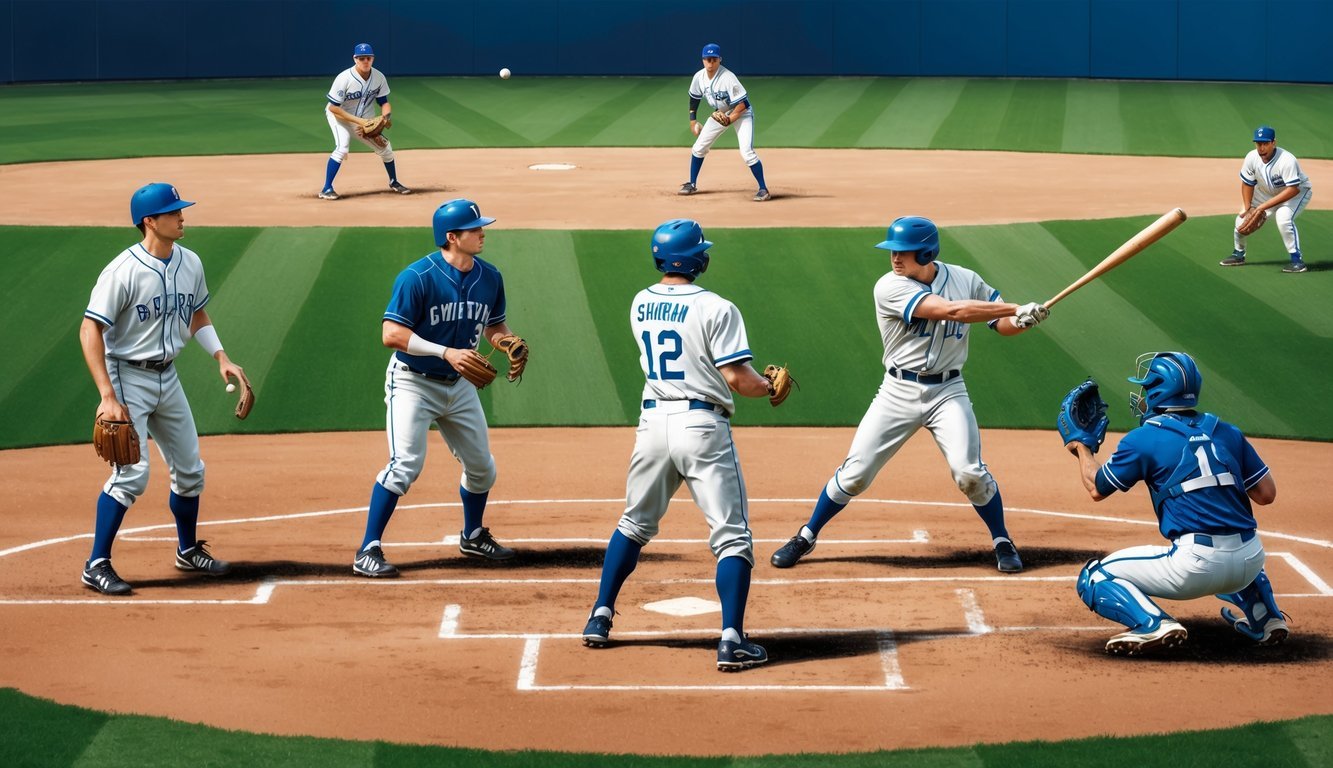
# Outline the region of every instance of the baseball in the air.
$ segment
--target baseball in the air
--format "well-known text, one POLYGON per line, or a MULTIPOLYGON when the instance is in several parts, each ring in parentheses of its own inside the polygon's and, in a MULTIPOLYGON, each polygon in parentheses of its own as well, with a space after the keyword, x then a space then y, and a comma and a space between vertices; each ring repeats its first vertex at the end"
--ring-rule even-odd
POLYGON ((236 390, 236 385, 233 383, 228 383, 226 386, 226 393, 234 393, 236 390))
POLYGON ((508 80, 512 74, 509 68, 502 68, 499 72, 500 78, 508 80))

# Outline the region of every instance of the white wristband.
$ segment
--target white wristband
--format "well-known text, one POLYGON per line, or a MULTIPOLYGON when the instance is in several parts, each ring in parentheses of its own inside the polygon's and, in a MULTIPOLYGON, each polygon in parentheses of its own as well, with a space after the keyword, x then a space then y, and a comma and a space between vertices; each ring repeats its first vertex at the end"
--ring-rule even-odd
POLYGON ((412 332, 408 339, 406 352, 411 355, 417 356, 438 358, 442 359, 447 347, 427 340, 412 332))
POLYGON ((202 327, 195 334, 195 339, 210 357, 214 357, 219 352, 224 349, 213 326, 211 324, 202 327))

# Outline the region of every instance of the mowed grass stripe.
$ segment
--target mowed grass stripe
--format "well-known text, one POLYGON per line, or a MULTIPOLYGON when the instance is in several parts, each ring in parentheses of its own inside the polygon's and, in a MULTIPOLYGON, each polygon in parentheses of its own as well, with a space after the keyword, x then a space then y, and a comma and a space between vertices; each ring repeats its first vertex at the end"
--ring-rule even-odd
MULTIPOLYGON (((636 82, 633 92, 635 96, 633 109, 612 108, 601 126, 584 124, 579 125, 582 131, 594 130, 586 139, 587 143, 609 145, 624 143, 625 136, 637 136, 642 144, 650 146, 669 146, 677 144, 687 148, 694 140, 688 129, 688 82, 667 78, 657 78, 636 82), (670 119, 662 110, 669 105, 675 105, 675 109, 669 110, 670 119)), ((562 136, 562 141, 569 146, 577 146, 585 143, 576 135, 562 136)))
POLYGON ((971 79, 964 82, 963 88, 949 113, 931 139, 929 147, 933 149, 992 149, 999 139, 1005 116, 1013 97, 1015 81, 1008 80, 971 79))
POLYGON ((809 146, 818 144, 820 140, 838 121, 843 113, 856 106, 856 111, 865 111, 858 106, 874 80, 869 78, 851 78, 841 79, 829 78, 818 81, 813 88, 792 104, 791 108, 782 113, 769 118, 767 110, 755 109, 766 136, 783 136, 784 146, 809 146))
POLYGON ((1071 81, 1068 85, 1065 102, 1064 129, 1059 142, 1053 146, 1059 151, 1071 153, 1099 153, 1116 154, 1125 152, 1124 122, 1119 105, 1121 91, 1119 84, 1111 81, 1092 80, 1088 81, 1071 81))
POLYGON ((882 110, 879 116, 862 134, 856 143, 857 147, 884 147, 907 148, 932 146, 933 138, 955 107, 968 82, 963 79, 910 79, 887 108, 882 110))
POLYGON ((829 147, 857 147, 861 138, 873 123, 881 117, 891 106, 893 101, 907 84, 909 80, 897 78, 866 78, 867 87, 856 100, 842 105, 842 110, 829 122, 824 131, 812 141, 812 146, 829 147))
MULTIPOLYGON (((580 273, 573 237, 569 232, 496 231, 486 247, 504 276, 507 301, 507 320, 510 328, 530 342, 532 354, 523 385, 515 386, 498 379, 490 403, 497 423, 533 425, 577 424, 603 425, 624 423, 612 373, 597 341, 599 332, 580 273)), ((497 353, 491 360, 502 372, 508 367, 503 354, 497 353)))

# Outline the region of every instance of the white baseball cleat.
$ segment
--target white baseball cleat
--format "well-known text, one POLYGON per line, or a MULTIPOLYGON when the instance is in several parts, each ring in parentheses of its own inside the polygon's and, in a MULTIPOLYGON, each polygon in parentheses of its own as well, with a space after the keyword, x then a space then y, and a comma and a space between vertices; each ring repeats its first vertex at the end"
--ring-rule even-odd
POLYGON ((326 200, 338 200, 340 196, 331 187, 320 192, 318 198, 326 200))
POLYGON ((1106 643, 1106 652, 1114 655, 1137 656, 1154 649, 1176 647, 1184 643, 1188 635, 1187 630, 1177 622, 1168 618, 1163 618, 1157 628, 1148 632, 1140 632, 1128 631, 1114 636, 1106 643))

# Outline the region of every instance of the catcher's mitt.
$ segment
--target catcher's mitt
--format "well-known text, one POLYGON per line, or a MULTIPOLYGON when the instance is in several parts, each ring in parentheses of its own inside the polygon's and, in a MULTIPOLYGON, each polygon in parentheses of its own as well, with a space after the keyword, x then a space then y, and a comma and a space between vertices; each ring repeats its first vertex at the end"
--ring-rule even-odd
POLYGON ((525 340, 513 334, 509 334, 499 338, 494 347, 507 355, 509 362, 509 370, 506 378, 511 382, 519 381, 523 375, 529 355, 529 349, 525 340))
POLYGON ((236 418, 243 420, 248 417, 253 407, 255 400, 254 392, 246 376, 242 373, 239 378, 242 389, 235 410, 235 414, 236 418))
POLYGON ((1251 207, 1246 213, 1242 215, 1240 224, 1236 228, 1237 233, 1241 235, 1249 235, 1261 228, 1268 218, 1267 212, 1257 207, 1251 207))
POLYGON ((769 399, 772 406, 777 407, 788 397, 794 385, 798 386, 796 381, 792 378, 786 366, 767 365, 762 374, 769 382, 769 399))
POLYGON ((128 466, 136 464, 140 461, 140 446, 138 434, 131 421, 114 421, 100 417, 95 420, 93 435, 93 444, 98 457, 115 466, 128 466))
POLYGON ((497 377, 497 370, 482 356, 474 350, 465 350, 462 361, 458 363, 451 363, 457 372, 480 390, 490 384, 497 377))
POLYGON ((1110 421, 1106 415, 1107 405, 1099 396, 1099 387, 1095 380, 1089 379, 1072 389, 1063 399, 1057 419, 1057 426, 1064 445, 1074 442, 1083 443, 1095 454, 1103 441, 1110 421))
POLYGON ((364 120, 361 125, 361 134, 367 138, 374 138, 380 135, 384 131, 391 127, 391 120, 382 115, 364 120))
POLYGON ((722 110, 717 110, 712 113, 711 118, 723 126, 729 126, 731 122, 731 118, 729 113, 722 110))

